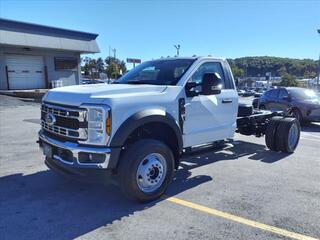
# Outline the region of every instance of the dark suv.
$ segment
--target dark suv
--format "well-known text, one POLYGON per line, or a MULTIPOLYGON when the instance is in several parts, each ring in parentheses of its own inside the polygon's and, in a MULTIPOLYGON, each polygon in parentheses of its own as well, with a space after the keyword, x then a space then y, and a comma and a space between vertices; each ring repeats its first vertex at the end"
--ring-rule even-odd
POLYGON ((297 118, 300 122, 305 121, 310 122, 314 121, 320 122, 320 103, 318 98, 314 91, 308 89, 293 87, 289 87, 285 88, 279 88, 270 90, 266 92, 260 97, 259 104, 260 109, 277 110, 285 111, 292 106, 292 112, 295 118, 297 118))

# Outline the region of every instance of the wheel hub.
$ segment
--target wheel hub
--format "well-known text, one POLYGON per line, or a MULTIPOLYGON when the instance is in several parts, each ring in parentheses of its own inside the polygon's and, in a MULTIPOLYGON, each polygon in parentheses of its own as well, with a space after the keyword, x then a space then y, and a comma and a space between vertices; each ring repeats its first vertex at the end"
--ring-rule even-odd
POLYGON ((158 153, 153 153, 148 155, 141 161, 141 162, 138 167, 137 172, 137 182, 138 186, 142 191, 146 192, 150 192, 154 191, 160 187, 163 182, 165 178, 167 169, 166 162, 165 158, 160 154, 158 153))
POLYGON ((293 124, 290 128, 288 136, 288 143, 289 147, 293 148, 297 144, 298 138, 298 132, 299 132, 298 128, 296 124, 293 124))

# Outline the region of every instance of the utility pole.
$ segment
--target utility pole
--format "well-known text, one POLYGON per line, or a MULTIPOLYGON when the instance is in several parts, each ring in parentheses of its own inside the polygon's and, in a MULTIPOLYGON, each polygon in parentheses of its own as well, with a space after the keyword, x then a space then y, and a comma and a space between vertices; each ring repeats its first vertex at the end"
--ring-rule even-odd
POLYGON ((174 46, 176 49, 176 56, 179 56, 180 51, 179 53, 180 49, 180 45, 178 44, 179 45, 174 45, 174 46))

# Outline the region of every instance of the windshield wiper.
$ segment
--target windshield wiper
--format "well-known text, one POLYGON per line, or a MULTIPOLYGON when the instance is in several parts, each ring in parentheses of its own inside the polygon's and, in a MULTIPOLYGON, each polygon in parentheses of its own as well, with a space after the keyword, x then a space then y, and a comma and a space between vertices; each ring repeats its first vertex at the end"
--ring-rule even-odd
POLYGON ((153 81, 149 81, 135 80, 130 80, 126 82, 122 82, 125 84, 155 84, 151 82, 153 81))

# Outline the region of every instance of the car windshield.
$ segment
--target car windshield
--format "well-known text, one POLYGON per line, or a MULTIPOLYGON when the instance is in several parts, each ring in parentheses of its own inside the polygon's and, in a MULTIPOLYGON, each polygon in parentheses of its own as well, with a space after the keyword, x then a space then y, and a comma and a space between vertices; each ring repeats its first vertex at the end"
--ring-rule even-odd
POLYGON ((292 98, 299 99, 315 99, 317 98, 316 94, 313 90, 305 89, 300 89, 296 88, 298 89, 288 89, 289 92, 292 98))
POLYGON ((165 85, 175 85, 195 60, 196 59, 168 59, 166 60, 158 60, 145 62, 141 64, 127 73, 116 81, 113 83, 126 84, 142 84, 165 85))

